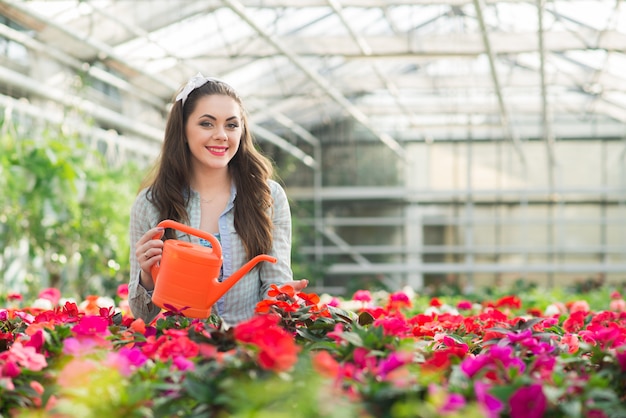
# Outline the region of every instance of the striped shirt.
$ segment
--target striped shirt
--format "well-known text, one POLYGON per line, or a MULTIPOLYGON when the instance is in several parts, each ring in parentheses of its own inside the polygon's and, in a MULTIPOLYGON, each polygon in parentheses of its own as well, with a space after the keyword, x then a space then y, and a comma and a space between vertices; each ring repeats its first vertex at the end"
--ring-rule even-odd
MULTIPOLYGON (((277 258, 277 263, 261 262, 234 285, 217 303, 218 313, 226 324, 234 325, 253 316, 256 304, 266 296, 271 284, 281 284, 292 280, 291 259, 291 214, 289 204, 283 188, 276 181, 268 180, 274 205, 270 208, 273 225, 273 246, 268 254, 277 258)), ((131 266, 129 288, 129 304, 134 317, 143 319, 148 324, 160 313, 160 308, 152 303, 151 295, 140 283, 140 266, 135 254, 135 245, 144 234, 160 222, 157 209, 146 197, 147 189, 143 189, 137 196, 131 210, 130 225, 130 262, 131 266)), ((234 227, 234 201, 237 189, 232 184, 230 199, 218 222, 223 256, 223 277, 228 278, 248 261, 243 244, 234 227)), ((187 208, 191 227, 199 229, 201 214, 200 195, 192 189, 187 208)), ((200 238, 177 231, 177 239, 199 244, 200 238)))

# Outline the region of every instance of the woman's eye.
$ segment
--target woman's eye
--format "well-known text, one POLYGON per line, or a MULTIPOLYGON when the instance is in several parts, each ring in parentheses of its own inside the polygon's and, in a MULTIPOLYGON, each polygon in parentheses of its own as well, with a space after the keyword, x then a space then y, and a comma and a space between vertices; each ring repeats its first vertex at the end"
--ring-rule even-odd
POLYGON ((212 125, 212 123, 207 121, 203 121, 205 122, 201 122, 200 125, 204 127, 211 127, 212 125))
POLYGON ((229 124, 228 127, 231 129, 235 129, 239 127, 239 125, 234 123, 233 124, 229 124))

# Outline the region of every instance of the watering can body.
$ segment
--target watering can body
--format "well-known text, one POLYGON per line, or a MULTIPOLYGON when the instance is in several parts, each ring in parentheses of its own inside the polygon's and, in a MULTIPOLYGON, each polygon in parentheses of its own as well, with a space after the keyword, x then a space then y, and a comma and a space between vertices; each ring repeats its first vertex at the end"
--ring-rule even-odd
POLYGON ((212 234, 201 231, 171 220, 163 220, 158 226, 165 228, 172 228, 208 240, 211 244, 212 248, 188 242, 170 239, 164 242, 162 257, 159 264, 154 265, 151 272, 155 285, 152 297, 153 303, 162 308, 179 312, 186 317, 197 318, 207 318, 211 312, 211 308, 225 293, 260 261, 277 262, 276 258, 266 255, 259 255, 250 260, 236 272, 221 282, 218 281, 223 260, 220 242, 212 234))

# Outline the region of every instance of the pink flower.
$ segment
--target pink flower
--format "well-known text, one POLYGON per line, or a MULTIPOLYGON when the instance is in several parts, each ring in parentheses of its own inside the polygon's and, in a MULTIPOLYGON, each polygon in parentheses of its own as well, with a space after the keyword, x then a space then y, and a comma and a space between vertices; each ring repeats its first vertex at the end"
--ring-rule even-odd
POLYGON ((579 300, 572 303, 570 307, 570 313, 580 312, 584 312, 585 313, 590 312, 590 308, 588 302, 583 300, 579 300))
POLYGON ((38 298, 48 300, 52 303, 53 307, 57 305, 61 297, 61 293, 59 289, 53 288, 47 288, 43 290, 38 294, 38 298))
POLYGON ((88 387, 91 382, 92 375, 98 370, 98 364, 93 360, 78 358, 74 358, 64 365, 57 378, 57 384, 61 387, 88 387))
POLYGON ((347 344, 344 340, 343 335, 344 331, 342 323, 336 323, 332 332, 327 333, 327 337, 331 338, 334 340, 336 344, 341 345, 347 345, 347 344))
POLYGON ((117 288, 117 296, 121 299, 127 299, 129 294, 128 285, 128 284, 124 283, 126 284, 120 284, 117 288))
POLYGON ((9 359, 17 362, 21 366, 32 371, 39 371, 44 369, 47 365, 45 356, 37 352, 34 347, 23 346, 21 342, 17 341, 11 347, 9 351, 9 359))
POLYGON ((611 311, 620 312, 626 312, 626 301, 623 299, 614 299, 610 301, 609 307, 611 311))
POLYGON ((371 294, 370 291, 366 290, 357 290, 354 294, 352 299, 355 301, 367 302, 371 302, 372 300, 371 294))
POLYGON ((409 353, 400 352, 396 351, 391 353, 386 359, 381 360, 379 365, 377 373, 378 377, 384 380, 388 374, 397 369, 411 362, 413 356, 409 353))
POLYGON ((396 316, 381 318, 377 319, 374 324, 376 326, 382 327, 385 335, 402 337, 411 331, 411 327, 408 323, 404 318, 400 318, 396 316))
POLYGON ((541 418, 543 417, 547 407, 547 400, 540 384, 532 384, 532 385, 519 388, 511 397, 509 400, 509 405, 511 409, 510 414, 511 418, 541 418))
POLYGON ((93 352, 94 348, 100 346, 100 340, 95 338, 86 338, 80 339, 72 337, 68 337, 63 342, 63 354, 64 354, 76 357, 87 355, 92 352, 93 352))

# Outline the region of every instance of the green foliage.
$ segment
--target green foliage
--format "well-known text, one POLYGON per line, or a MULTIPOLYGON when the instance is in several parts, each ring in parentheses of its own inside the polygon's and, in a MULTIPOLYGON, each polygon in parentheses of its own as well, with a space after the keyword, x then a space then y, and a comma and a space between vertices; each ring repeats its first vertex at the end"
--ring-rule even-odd
POLYGON ((129 209, 138 186, 139 170, 130 164, 115 168, 108 166, 99 152, 86 146, 77 135, 67 134, 59 127, 25 131, 5 121, 0 136, 0 201, 4 202, 0 210, 0 246, 5 252, 0 254, 0 273, 6 291, 34 292, 45 286, 61 288, 65 295, 82 296, 91 293, 108 293, 119 284, 127 280, 129 250, 127 236, 129 209))

